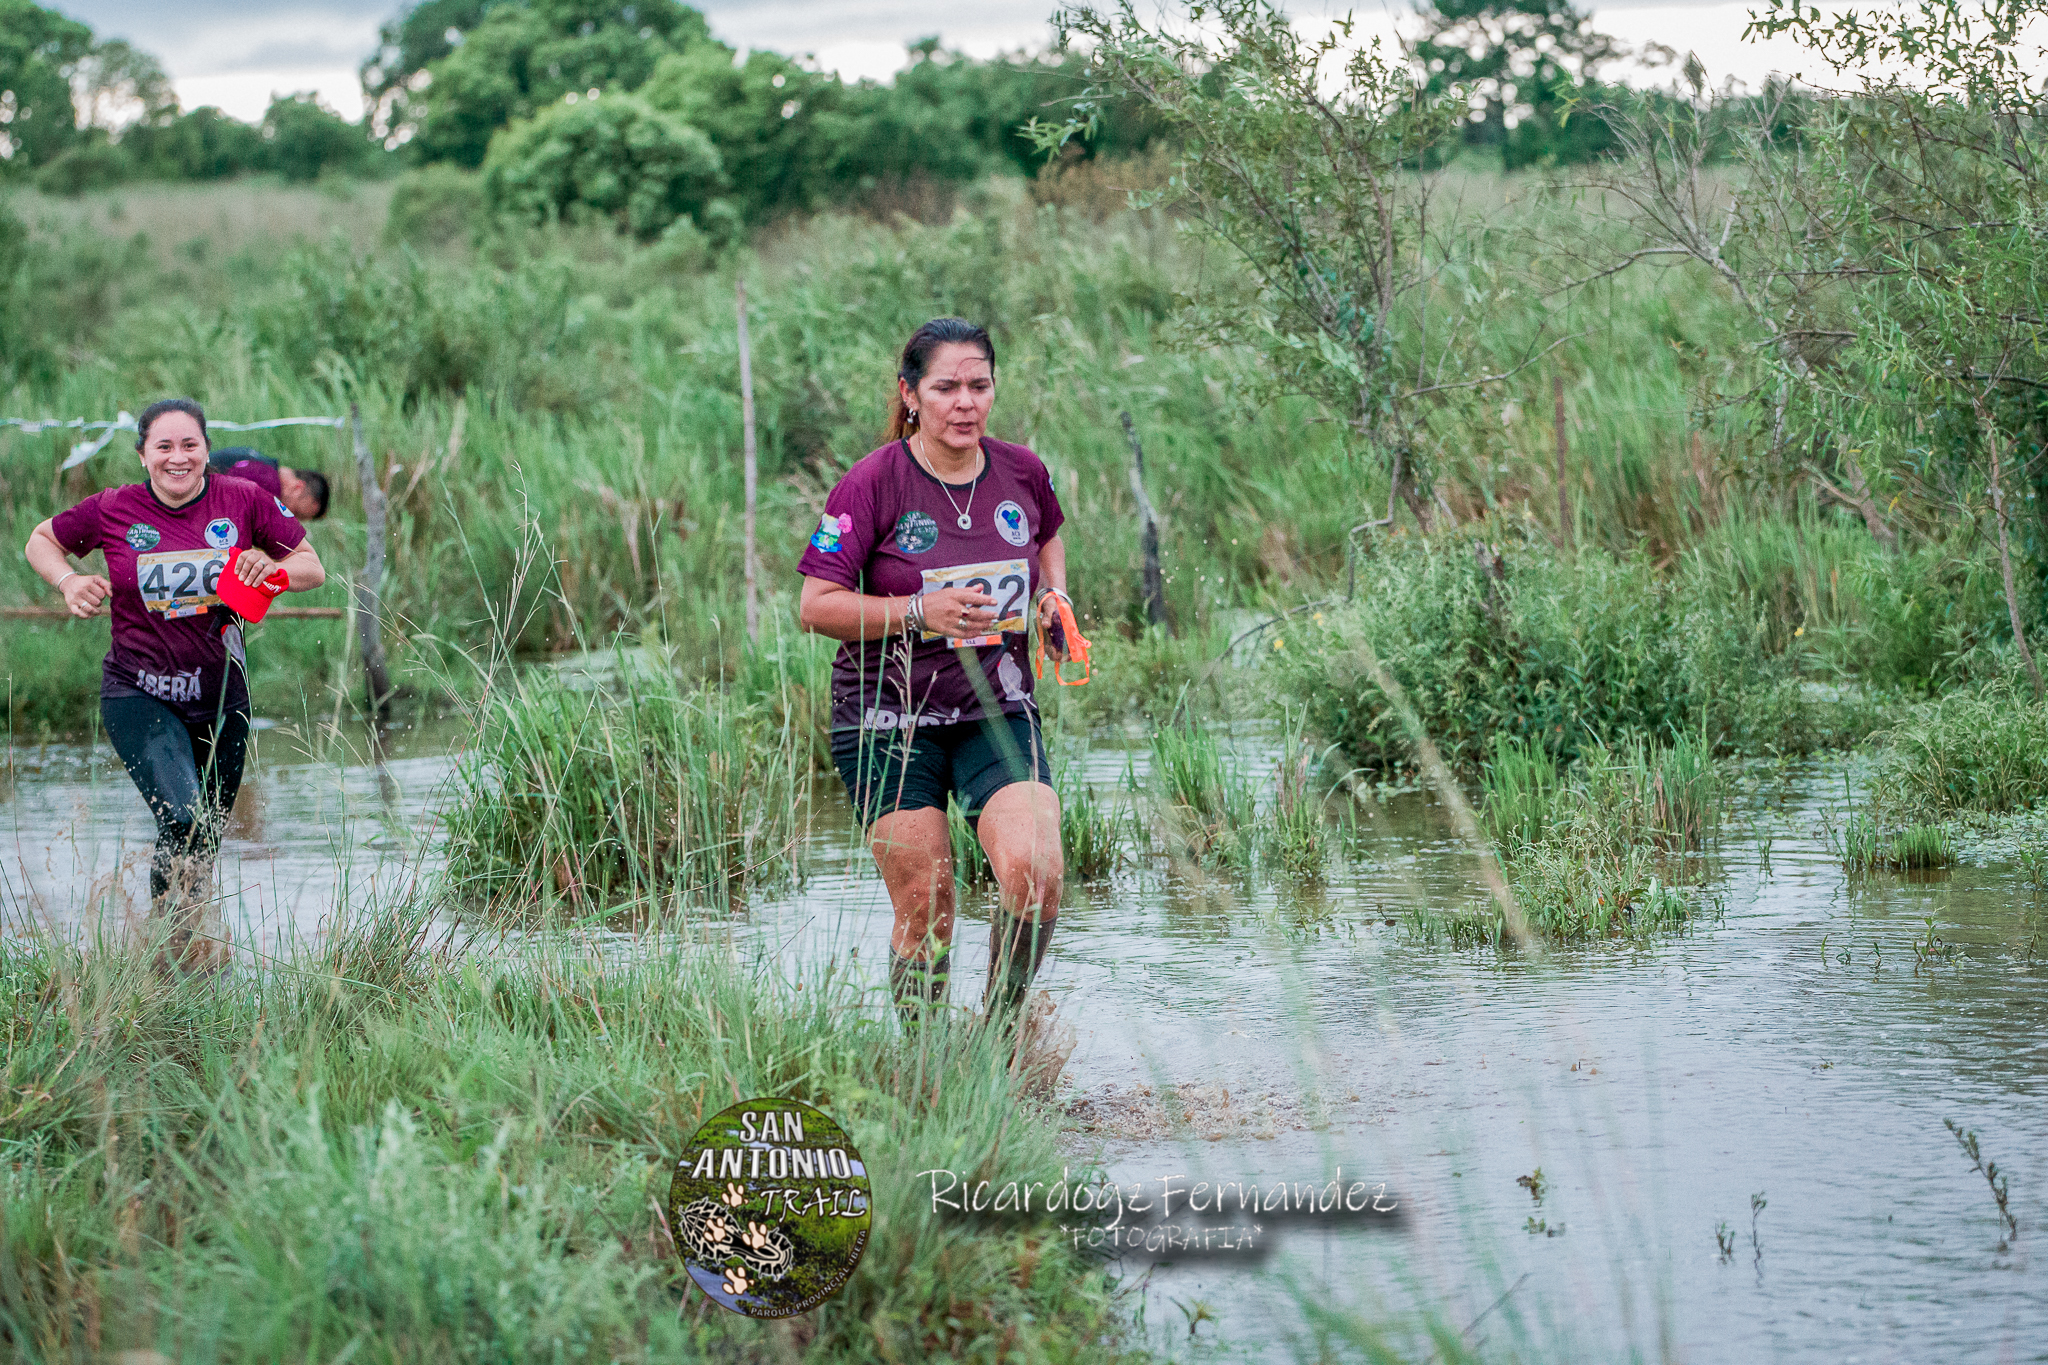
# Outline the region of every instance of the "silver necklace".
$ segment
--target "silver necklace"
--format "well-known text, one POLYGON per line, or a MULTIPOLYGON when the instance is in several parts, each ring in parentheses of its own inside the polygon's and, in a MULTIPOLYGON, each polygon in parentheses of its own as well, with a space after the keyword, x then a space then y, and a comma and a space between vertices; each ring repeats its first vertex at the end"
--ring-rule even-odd
MULTIPOLYGON (((956 524, 963 532, 972 528, 971 509, 983 469, 978 469, 970 484, 969 496, 965 510, 952 497, 950 486, 938 475, 928 456, 920 450, 918 454, 921 461, 939 484, 956 513, 956 524)), ((918 437, 920 448, 924 442, 920 432, 918 437)), ((979 462, 985 467, 985 455, 979 462)), ((977 455, 983 454, 978 450, 977 455)))

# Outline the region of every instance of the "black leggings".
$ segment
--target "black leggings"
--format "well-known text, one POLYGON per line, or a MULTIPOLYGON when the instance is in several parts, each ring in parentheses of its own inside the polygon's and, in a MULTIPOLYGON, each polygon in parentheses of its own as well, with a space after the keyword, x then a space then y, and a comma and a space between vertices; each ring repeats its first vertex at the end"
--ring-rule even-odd
POLYGON ((216 723, 188 724, 159 700, 146 696, 101 698, 101 712, 107 735, 154 817, 158 830, 150 876, 152 906, 160 905, 179 877, 180 868, 209 869, 217 852, 225 819, 237 796, 245 760, 250 718, 246 710, 227 710, 216 723))

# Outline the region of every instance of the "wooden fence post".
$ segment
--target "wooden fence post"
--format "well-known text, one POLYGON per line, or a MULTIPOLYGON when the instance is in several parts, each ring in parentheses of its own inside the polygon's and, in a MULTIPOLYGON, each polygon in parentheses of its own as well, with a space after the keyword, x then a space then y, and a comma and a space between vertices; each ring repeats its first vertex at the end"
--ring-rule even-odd
POLYGON ((744 554, 745 624, 749 642, 757 642, 759 633, 756 552, 757 458, 756 431, 745 284, 743 278, 736 281, 738 339, 743 426, 744 493, 744 554))
POLYGON ((1161 566, 1158 522, 1144 484, 1142 447, 1129 412, 1124 410, 1119 416, 1133 455, 1130 483, 1141 515, 1141 544, 1143 556, 1143 590, 1148 621, 1153 625, 1164 627, 1169 635, 1173 633, 1168 613, 1161 566))
POLYGON ((382 643, 379 613, 381 584, 386 554, 386 497, 376 477, 370 449, 363 432, 358 404, 351 401, 349 413, 366 523, 366 550, 363 570, 353 586, 357 633, 366 670, 368 698, 373 718, 380 721, 386 717, 391 690, 382 643))

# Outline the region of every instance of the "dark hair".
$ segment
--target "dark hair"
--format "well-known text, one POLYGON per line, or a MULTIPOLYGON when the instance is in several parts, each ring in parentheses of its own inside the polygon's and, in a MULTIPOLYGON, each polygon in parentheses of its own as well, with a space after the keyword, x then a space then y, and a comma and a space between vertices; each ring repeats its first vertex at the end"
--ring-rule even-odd
POLYGON ((170 412, 181 412, 192 417, 198 423, 203 441, 210 447, 204 410, 197 402, 188 398, 172 398, 161 400, 150 405, 145 409, 138 420, 136 450, 140 451, 145 447, 151 427, 158 418, 170 412))
MULTIPOLYGON (((986 329, 956 317, 944 317, 928 321, 912 335, 903 350, 898 376, 914 393, 925 376, 931 357, 940 346, 951 343, 970 344, 981 350, 993 372, 996 362, 992 340, 986 329)), ((885 441, 896 441, 915 429, 916 423, 910 416, 899 390, 893 397, 885 441)))
POLYGON ((325 475, 319 471, 298 469, 294 471, 305 483, 317 502, 317 509, 310 519, 316 520, 325 516, 328 509, 330 492, 329 483, 325 475))

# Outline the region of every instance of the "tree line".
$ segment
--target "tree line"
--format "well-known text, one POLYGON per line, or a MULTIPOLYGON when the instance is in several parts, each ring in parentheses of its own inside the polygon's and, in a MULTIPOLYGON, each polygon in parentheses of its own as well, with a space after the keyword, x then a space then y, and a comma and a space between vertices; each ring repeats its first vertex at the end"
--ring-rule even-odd
MULTIPOLYGON (((184 111, 155 58, 31 0, 0 0, 0 178, 69 194, 133 179, 210 180, 263 171, 297 182, 334 174, 368 176, 433 165, 486 172, 495 206, 528 216, 601 215, 644 237, 685 216, 701 228, 750 224, 920 178, 957 184, 993 173, 1034 173, 1044 162, 1032 129, 1057 122, 1093 81, 1090 57, 1066 48, 978 61, 923 39, 893 82, 846 81, 779 53, 737 51, 713 37, 701 12, 672 0, 420 0, 386 24, 360 75, 367 113, 353 124, 307 93, 277 96, 259 122, 243 123, 210 106, 184 111)), ((1416 78, 1432 95, 1456 95, 1467 115, 1431 155, 1475 149, 1510 168, 1590 160, 1612 154, 1616 137, 1600 113, 1604 69, 1625 53, 1568 0, 1430 0, 1420 8, 1421 37, 1406 56, 1416 78)), ((1067 156, 1128 156, 1175 132, 1142 99, 1098 99, 1086 138, 1068 145, 1067 156)))

